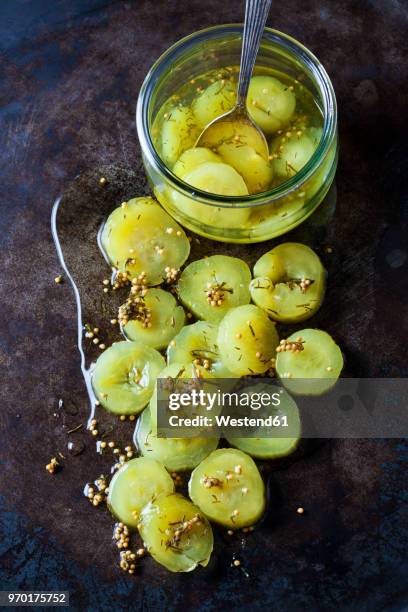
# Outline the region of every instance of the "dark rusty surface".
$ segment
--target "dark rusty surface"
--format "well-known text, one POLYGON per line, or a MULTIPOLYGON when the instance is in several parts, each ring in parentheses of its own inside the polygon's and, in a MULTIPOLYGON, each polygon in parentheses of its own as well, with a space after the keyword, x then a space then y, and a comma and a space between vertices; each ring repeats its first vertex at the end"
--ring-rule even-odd
MULTIPOLYGON (((87 446, 81 456, 67 457, 62 472, 51 478, 43 468, 57 449, 66 454, 67 430, 85 420, 88 409, 76 345, 75 301, 69 283, 57 287, 53 279, 60 271, 48 225, 53 199, 68 186, 79 171, 89 170, 79 192, 92 194, 101 168, 120 165, 134 172, 137 185, 144 183, 134 125, 134 108, 139 86, 152 61, 177 38, 203 26, 239 20, 242 8, 234 2, 164 1, 105 2, 101 0, 17 1, 0 4, 3 49, 1 131, 2 204, 0 221, 2 254, 0 363, 2 384, 1 435, 0 579, 2 588, 70 589, 73 609, 108 610, 209 610, 246 608, 250 610, 403 610, 408 604, 407 585, 406 443, 398 441, 353 440, 327 443, 275 472, 269 482, 272 505, 261 527, 245 540, 217 532, 216 550, 210 568, 187 575, 171 575, 148 558, 132 580, 119 572, 110 539, 112 522, 107 513, 91 507, 82 496, 83 484, 108 468, 105 460, 93 453, 94 441, 82 432, 77 435, 87 446), (238 553, 251 577, 230 566, 233 553, 238 553), (67 402, 64 414, 57 408, 60 396, 67 402), (299 504, 308 510, 303 517, 295 513, 299 504)), ((354 375, 407 376, 405 340, 408 326, 406 302, 407 146, 406 108, 408 95, 405 64, 408 48, 408 9, 405 2, 370 0, 288 2, 274 3, 273 25, 301 40, 321 58, 332 77, 338 95, 342 152, 337 179, 337 209, 327 228, 311 233, 303 226, 294 235, 335 250, 324 258, 330 274, 327 301, 314 323, 332 331, 345 351, 349 371, 354 375)), ((83 261, 84 276, 92 272, 83 261)))

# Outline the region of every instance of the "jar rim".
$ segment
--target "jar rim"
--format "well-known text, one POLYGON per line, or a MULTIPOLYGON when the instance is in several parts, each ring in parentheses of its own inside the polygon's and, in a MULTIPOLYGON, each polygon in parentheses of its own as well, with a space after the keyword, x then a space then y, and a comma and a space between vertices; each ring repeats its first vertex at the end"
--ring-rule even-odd
POLYGON ((280 46, 295 55, 309 70, 314 78, 323 102, 323 127, 321 139, 315 151, 304 167, 291 178, 270 190, 245 196, 228 196, 209 193, 193 187, 172 173, 160 157, 153 143, 149 129, 148 114, 151 96, 162 72, 178 57, 181 50, 194 47, 200 42, 210 39, 222 38, 222 35, 243 34, 243 24, 223 24, 199 30, 180 39, 159 56, 148 72, 142 84, 138 98, 136 112, 136 127, 142 151, 151 165, 172 183, 172 187, 184 195, 191 196, 193 191, 195 200, 204 204, 226 208, 242 208, 272 203, 290 194, 306 182, 322 163, 334 140, 337 128, 337 106, 335 92, 329 76, 321 63, 313 53, 293 37, 274 29, 266 27, 262 37, 280 46))

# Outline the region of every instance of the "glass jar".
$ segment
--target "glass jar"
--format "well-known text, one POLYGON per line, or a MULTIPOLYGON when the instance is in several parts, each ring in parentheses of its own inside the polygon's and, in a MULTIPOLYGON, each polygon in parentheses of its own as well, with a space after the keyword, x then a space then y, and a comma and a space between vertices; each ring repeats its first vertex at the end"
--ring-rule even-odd
POLYGON ((161 159, 153 144, 152 127, 156 116, 164 103, 186 82, 212 70, 239 65, 243 25, 221 25, 197 32, 177 42, 158 59, 147 75, 140 91, 136 116, 137 129, 144 165, 155 196, 165 209, 184 226, 201 235, 219 241, 248 243, 261 241, 283 234, 298 225, 311 215, 325 197, 334 178, 338 155, 336 98, 331 82, 324 68, 315 56, 295 39, 266 27, 256 63, 255 74, 264 74, 271 70, 277 70, 301 82, 311 93, 322 114, 323 126, 321 139, 313 155, 300 171, 280 185, 262 193, 237 197, 215 195, 193 188, 174 175, 161 159))

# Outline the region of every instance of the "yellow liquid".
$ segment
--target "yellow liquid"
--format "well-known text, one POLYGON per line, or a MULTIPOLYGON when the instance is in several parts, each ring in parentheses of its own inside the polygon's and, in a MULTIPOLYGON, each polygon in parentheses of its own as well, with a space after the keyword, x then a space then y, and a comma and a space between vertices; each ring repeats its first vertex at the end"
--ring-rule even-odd
MULTIPOLYGON (((185 83, 160 108, 154 120, 152 131, 153 141, 156 149, 167 166, 172 170, 175 165, 174 159, 170 161, 163 151, 164 130, 166 122, 171 122, 180 108, 193 111, 187 122, 186 132, 178 150, 177 159, 185 150, 194 146, 198 136, 208 121, 197 121, 194 112, 195 105, 200 97, 207 88, 213 85, 219 102, 215 105, 221 115, 231 109, 235 100, 235 95, 231 95, 231 90, 236 90, 239 67, 228 67, 221 70, 212 71, 185 83)), ((312 94, 301 82, 275 70, 262 70, 255 71, 254 75, 272 77, 279 80, 284 88, 292 92, 296 102, 295 110, 288 121, 283 123, 280 129, 265 134, 267 141, 271 146, 269 163, 273 167, 280 158, 285 157, 285 152, 299 140, 303 134, 310 133, 310 127, 314 130, 314 144, 316 149, 323 125, 322 112, 312 94)), ((296 174, 300 167, 285 163, 282 170, 282 163, 279 172, 274 172, 269 182, 263 185, 262 191, 266 191, 280 185, 296 174)), ((202 117, 211 120, 213 116, 204 110, 202 117)), ((259 103, 259 110, 268 110, 259 103)), ((249 193, 257 193, 261 190, 255 191, 249 188, 249 193)), ((221 160, 230 163, 230 158, 221 160)), ((252 100, 252 104, 256 105, 257 100, 252 100)), ((251 104, 250 97, 247 105, 251 104)))

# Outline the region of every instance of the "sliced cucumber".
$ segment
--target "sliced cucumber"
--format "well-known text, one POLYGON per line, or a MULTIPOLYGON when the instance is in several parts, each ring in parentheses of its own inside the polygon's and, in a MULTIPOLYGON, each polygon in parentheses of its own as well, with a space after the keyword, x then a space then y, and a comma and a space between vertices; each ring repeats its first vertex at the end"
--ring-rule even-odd
POLYGON ((179 269, 189 256, 190 244, 183 230, 161 207, 153 198, 143 197, 130 200, 114 210, 107 219, 102 232, 101 241, 102 246, 111 264, 119 270, 128 273, 130 279, 136 278, 144 272, 146 276, 146 284, 151 285, 156 285, 162 282, 166 277, 166 269, 179 269))
POLYGON ((177 336, 174 337, 167 350, 167 360, 169 365, 176 363, 188 364, 191 363, 195 366, 196 372, 199 377, 211 375, 221 378, 234 378, 234 374, 226 366, 221 358, 217 342, 218 327, 214 324, 203 321, 198 322, 184 327, 177 336))
POLYGON ((183 178, 202 164, 208 162, 217 163, 221 163, 222 161, 221 157, 209 149, 202 147, 196 147, 185 151, 177 161, 173 169, 173 173, 180 178, 184 180, 183 178))
POLYGON ((250 285, 251 297, 255 304, 265 310, 272 319, 283 323, 293 323, 305 320, 313 316, 322 304, 325 289, 326 273, 319 258, 313 250, 303 244, 295 243, 284 243, 264 254, 257 262, 254 267, 254 278, 250 285))
POLYGON ((307 128, 303 130, 285 132, 283 136, 278 136, 271 142, 271 155, 276 154, 278 157, 272 160, 272 165, 275 176, 283 179, 287 179, 293 176, 303 168, 312 156, 317 147, 322 135, 322 130, 318 128, 307 128))
POLYGON ((115 473, 109 485, 108 506, 111 511, 119 520, 131 527, 137 527, 142 509, 150 502, 162 494, 170 494, 174 492, 174 481, 160 462, 148 457, 138 457, 127 462, 115 473))
MULTIPOLYGON (((248 195, 248 190, 242 177, 237 173, 235 169, 225 163, 205 162, 183 176, 183 180, 191 186, 210 193, 232 196, 248 195)), ((211 227, 216 226, 222 226, 227 228, 238 227, 244 225, 249 216, 249 209, 231 206, 219 207, 198 202, 191 197, 183 195, 174 189, 171 193, 172 203, 188 218, 200 219, 202 223, 211 227)))
POLYGON ((154 349, 140 343, 124 341, 115 343, 100 355, 95 365, 92 375, 92 383, 94 391, 101 405, 109 411, 118 414, 137 414, 146 406, 152 395, 156 379, 165 366, 165 362, 162 356, 154 349))
POLYGON ((242 260, 234 257, 219 255, 214 255, 191 263, 185 268, 180 277, 178 285, 178 292, 181 302, 198 318, 213 322, 219 322, 230 308, 249 303, 250 299, 249 286, 251 275, 248 265, 242 260))
POLYGON ((278 350, 276 362, 276 372, 285 388, 294 393, 306 395, 320 395, 326 392, 336 383, 343 367, 343 358, 341 350, 328 333, 318 329, 303 329, 290 336, 287 340, 282 342, 278 350))
POLYGON ((135 445, 143 456, 150 457, 160 462, 170 471, 183 471, 192 469, 198 465, 204 458, 217 448, 219 440, 216 438, 158 438, 154 432, 154 428, 151 418, 150 410, 147 407, 143 412, 136 426, 134 440, 135 445))
POLYGON ((227 448, 229 449, 219 449, 211 453, 192 473, 189 484, 189 495, 193 501, 209 519, 233 529, 239 528, 254 524, 263 514, 265 507, 265 486, 255 463, 251 457, 237 449, 227 448))
MULTIPOLYGON (((192 186, 210 193, 236 196, 249 194, 243 178, 230 166, 220 163, 208 162, 201 164, 183 177, 184 181, 192 186)), ((199 202, 174 190, 170 194, 173 205, 188 218, 200 218, 203 224, 210 226, 223 226, 227 228, 240 227, 244 225, 249 216, 248 208, 243 208, 226 203, 225 207, 219 207, 199 202)))
MULTIPOLYGON (((291 433, 291 437, 256 437, 256 431, 253 438, 227 437, 227 441, 233 446, 247 453, 253 457, 261 459, 277 459, 289 455, 297 448, 301 434, 301 423, 298 406, 288 393, 280 393, 280 404, 276 406, 271 405, 268 410, 268 413, 277 419, 277 427, 280 433, 285 431, 283 418, 285 418, 287 423, 287 431, 291 433)), ((271 393, 271 387, 266 385, 255 385, 253 391, 258 393, 265 392, 271 393)), ((250 393, 252 388, 245 390, 250 393)), ((264 412, 262 416, 267 416, 264 412)))
POLYGON ((248 195, 248 190, 243 179, 233 167, 225 163, 213 162, 204 162, 185 175, 183 180, 192 186, 212 194, 217 194, 227 196, 239 196, 248 195))
POLYGON ((228 369, 239 376, 251 374, 261 374, 267 371, 271 366, 271 360, 275 355, 276 348, 279 344, 279 340, 275 325, 263 310, 253 305, 244 305, 230 310, 219 325, 217 340, 219 353, 223 362, 228 369))
POLYGON ((190 108, 183 106, 179 106, 172 109, 163 116, 161 136, 161 152, 163 160, 171 169, 184 151, 193 147, 200 134, 200 129, 198 126, 194 115, 190 108))
POLYGON ((128 339, 140 342, 159 350, 166 348, 170 341, 181 329, 185 322, 185 314, 182 306, 178 305, 172 294, 161 289, 151 288, 147 292, 143 299, 144 313, 149 315, 136 318, 129 318, 129 320, 123 327, 123 332, 128 339))
MULTIPOLYGON (((157 380, 161 379, 161 391, 159 396, 163 407, 169 403, 170 395, 175 392, 179 393, 191 391, 191 381, 197 381, 197 390, 202 388, 206 392, 206 386, 202 381, 203 378, 214 378, 215 374, 202 367, 198 368, 192 363, 185 364, 174 362, 170 365, 166 366, 162 372, 158 375, 157 380)), ((177 412, 177 416, 189 417, 208 415, 206 406, 196 406, 189 404, 179 408, 177 412)), ((153 433, 157 432, 158 396, 157 382, 149 404, 150 412, 150 420, 153 433)), ((214 405, 212 415, 218 410, 218 414, 222 408, 214 405)))
POLYGON ((236 86, 230 81, 222 79, 213 83, 209 86, 193 101, 192 108, 197 124, 203 129, 210 123, 233 108, 236 98, 236 86))
POLYGON ((271 134, 284 127, 288 124, 295 111, 296 103, 296 97, 289 87, 274 77, 268 76, 254 76, 251 80, 248 93, 247 104, 248 111, 251 117, 266 134, 271 134))
POLYGON ((211 527, 207 520, 196 506, 179 494, 161 495, 142 510, 139 532, 149 552, 156 561, 172 572, 186 572, 194 570, 198 565, 207 566, 213 549, 213 536, 211 527))
POLYGON ((223 160, 237 171, 243 178, 250 194, 254 194, 265 191, 269 188, 273 178, 273 170, 268 160, 266 160, 250 146, 231 143, 224 143, 219 146, 217 151, 223 160))

